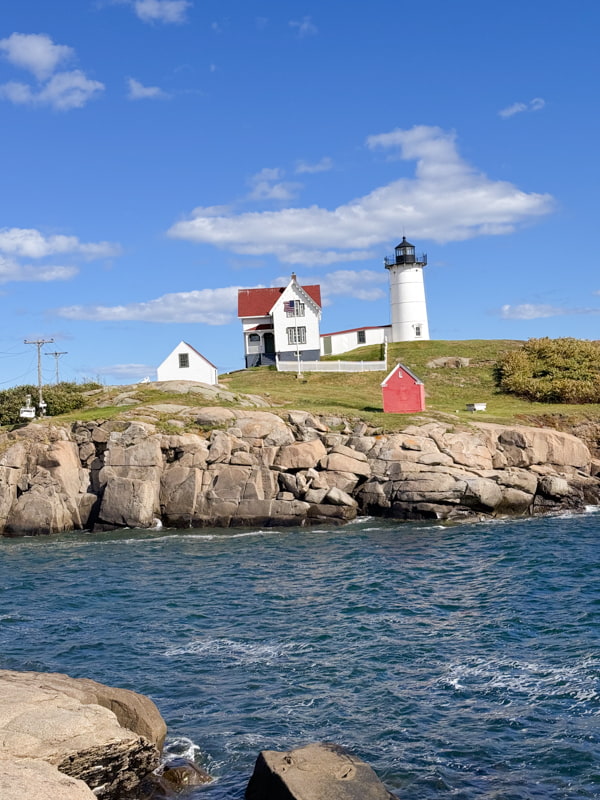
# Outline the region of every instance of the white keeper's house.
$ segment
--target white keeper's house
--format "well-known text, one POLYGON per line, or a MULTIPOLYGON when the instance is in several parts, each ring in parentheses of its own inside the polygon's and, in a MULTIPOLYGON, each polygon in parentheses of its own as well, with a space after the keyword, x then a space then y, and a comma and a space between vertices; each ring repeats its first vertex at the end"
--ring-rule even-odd
POLYGON ((212 385, 218 385, 218 379, 217 368, 197 350, 182 340, 177 346, 157 368, 157 381, 183 380, 200 382, 212 385))
POLYGON ((243 329, 246 367, 274 365, 279 361, 293 361, 299 359, 303 361, 319 360, 320 354, 321 293, 319 285, 300 286, 296 279, 294 273, 286 287, 238 290, 238 316, 241 320, 243 329))

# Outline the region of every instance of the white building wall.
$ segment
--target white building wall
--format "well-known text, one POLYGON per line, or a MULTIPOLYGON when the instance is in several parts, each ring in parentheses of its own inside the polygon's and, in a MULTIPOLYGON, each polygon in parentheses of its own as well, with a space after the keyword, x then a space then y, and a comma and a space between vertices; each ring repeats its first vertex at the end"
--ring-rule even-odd
POLYGON ((425 291, 422 267, 410 265, 396 265, 388 268, 390 275, 390 304, 393 342, 417 340, 429 340, 429 335, 425 291))
POLYGON ((320 309, 315 310, 315 304, 308 298, 304 292, 300 292, 295 284, 290 284, 282 294, 279 300, 273 309, 272 316, 275 339, 275 348, 277 352, 296 353, 296 344, 288 344, 288 338, 287 329, 296 327, 306 329, 306 342, 298 345, 300 351, 313 350, 318 354, 320 350, 320 309), (305 311, 304 316, 287 316, 283 306, 284 301, 293 300, 304 303, 305 311))
POLYGON ((391 336, 391 326, 381 326, 354 330, 329 334, 321 336, 321 355, 336 355, 348 352, 362 346, 384 343, 386 339, 391 336), (325 340, 330 338, 331 348, 330 354, 325 352, 325 340), (365 342, 359 342, 359 332, 364 331, 365 342))
POLYGON ((161 364, 157 369, 157 381, 184 380, 195 381, 217 386, 218 380, 217 369, 195 350, 184 342, 181 342, 161 364), (179 367, 179 353, 188 354, 189 367, 179 367))
POLYGON ((271 325, 271 316, 262 317, 244 318, 242 321, 242 325, 244 336, 245 355, 263 353, 264 351, 264 343, 263 341, 265 333, 269 333, 273 334, 273 330, 252 330, 261 325, 271 325), (254 342, 250 340, 250 335, 259 336, 258 340, 254 342))

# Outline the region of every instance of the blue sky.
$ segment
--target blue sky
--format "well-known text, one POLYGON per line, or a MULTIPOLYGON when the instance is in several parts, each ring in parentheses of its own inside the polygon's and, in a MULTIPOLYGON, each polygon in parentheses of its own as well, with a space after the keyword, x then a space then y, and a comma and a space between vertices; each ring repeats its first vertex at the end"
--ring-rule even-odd
MULTIPOLYGON (((429 256, 425 276, 431 337, 441 339, 559 337, 599 338, 600 278, 597 265, 600 170, 598 4, 591 1, 394 0, 305 2, 264 0, 22 0, 5 5, 0 21, 0 110, 2 131, 0 213, 0 387, 36 380, 36 349, 23 339, 55 339, 44 350, 65 352, 59 362, 61 379, 129 383, 149 375, 182 338, 197 348, 223 372, 243 367, 242 327, 236 317, 237 288, 285 284, 294 270, 302 283, 321 283, 325 301, 321 332, 389 323, 387 274, 381 261, 404 235, 429 256)), ((54 380, 55 358, 43 356, 44 380, 54 380)))

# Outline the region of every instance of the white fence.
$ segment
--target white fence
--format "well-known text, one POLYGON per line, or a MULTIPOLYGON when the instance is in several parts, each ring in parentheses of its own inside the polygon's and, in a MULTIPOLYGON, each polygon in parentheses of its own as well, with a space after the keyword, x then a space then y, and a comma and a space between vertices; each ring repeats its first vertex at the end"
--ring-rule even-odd
POLYGON ((301 361, 283 361, 277 360, 277 370, 284 372, 357 372, 387 371, 387 365, 386 361, 301 361))

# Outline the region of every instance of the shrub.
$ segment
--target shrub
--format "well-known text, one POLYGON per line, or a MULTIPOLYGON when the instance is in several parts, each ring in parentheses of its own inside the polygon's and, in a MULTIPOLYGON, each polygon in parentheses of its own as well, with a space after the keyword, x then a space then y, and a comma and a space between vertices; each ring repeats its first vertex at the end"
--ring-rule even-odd
MULTIPOLYGON (((47 407, 46 413, 51 417, 84 407, 86 403, 86 399, 83 393, 89 387, 67 382, 43 387, 43 394, 47 407)), ((19 415, 20 409, 25 403, 26 395, 31 395, 32 405, 37 407, 38 387, 31 385, 23 385, 0 391, 0 425, 18 424, 21 420, 19 415)))
POLYGON ((538 339, 531 339, 519 349, 505 354, 496 364, 495 373, 497 384, 501 391, 533 401, 551 403, 600 403, 600 343, 572 338, 551 339, 546 337, 538 339))

